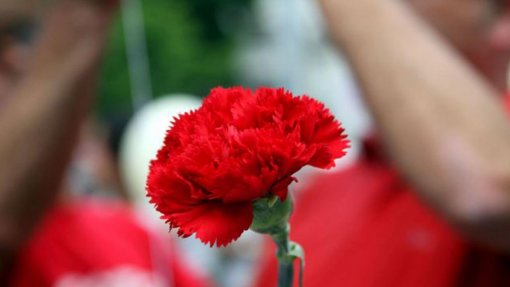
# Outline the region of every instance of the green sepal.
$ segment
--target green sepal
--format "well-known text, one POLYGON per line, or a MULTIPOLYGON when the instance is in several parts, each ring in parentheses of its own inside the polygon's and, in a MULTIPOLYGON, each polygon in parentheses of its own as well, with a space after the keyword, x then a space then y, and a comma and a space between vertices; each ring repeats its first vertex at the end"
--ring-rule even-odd
POLYGON ((254 219, 250 228, 254 231, 259 233, 272 235, 280 233, 286 229, 292 210, 292 200, 289 198, 283 202, 277 197, 272 197, 268 198, 263 198, 253 202, 254 219))

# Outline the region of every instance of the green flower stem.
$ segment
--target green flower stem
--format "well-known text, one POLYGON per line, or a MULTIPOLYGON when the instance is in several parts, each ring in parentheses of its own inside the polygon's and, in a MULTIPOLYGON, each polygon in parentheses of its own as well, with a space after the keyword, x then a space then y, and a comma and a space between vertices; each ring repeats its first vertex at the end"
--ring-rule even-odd
POLYGON ((281 229, 279 233, 271 234, 272 237, 277 246, 277 254, 276 254, 278 262, 278 287, 293 287, 294 268, 293 264, 295 257, 289 254, 290 248, 290 242, 288 234, 289 228, 288 223, 286 228, 281 229))
POLYGON ((292 287, 293 285, 293 277, 294 271, 292 262, 291 264, 279 261, 278 274, 278 287, 292 287))
MULTIPOLYGON (((297 244, 289 240, 289 234, 290 226, 288 222, 292 209, 292 201, 288 198, 284 203, 275 198, 265 198, 254 202, 254 220, 250 229, 260 233, 270 235, 274 241, 277 247, 277 251, 276 255, 279 263, 278 276, 278 287, 293 287, 294 271, 294 260, 299 258, 304 265, 304 254, 302 248, 297 244)), ((302 266, 301 264, 300 278, 302 278, 302 266)), ((300 286, 302 286, 302 279, 300 279, 300 286)))

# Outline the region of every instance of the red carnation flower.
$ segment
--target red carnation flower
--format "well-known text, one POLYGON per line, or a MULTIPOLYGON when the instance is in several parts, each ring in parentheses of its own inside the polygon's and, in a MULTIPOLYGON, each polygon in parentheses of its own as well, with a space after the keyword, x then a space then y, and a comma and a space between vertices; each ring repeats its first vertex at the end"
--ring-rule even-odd
POLYGON ((343 156, 349 144, 343 129, 323 104, 307 96, 296 97, 283 89, 260 88, 254 92, 247 88, 214 88, 200 109, 175 117, 172 129, 168 131, 163 146, 159 151, 156 159, 151 162, 147 185, 148 197, 172 228, 176 228, 180 236, 187 237, 193 234, 206 244, 222 246, 236 239, 251 226, 253 218, 253 204, 255 200, 275 195, 283 201, 287 198, 288 185, 296 179, 292 175, 306 165, 327 169, 334 166, 334 160, 343 156))

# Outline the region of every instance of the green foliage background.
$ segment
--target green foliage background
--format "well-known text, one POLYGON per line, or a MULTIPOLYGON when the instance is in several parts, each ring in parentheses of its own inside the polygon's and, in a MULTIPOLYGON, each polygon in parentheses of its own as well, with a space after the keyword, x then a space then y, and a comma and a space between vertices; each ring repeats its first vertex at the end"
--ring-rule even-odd
MULTIPOLYGON (((235 27, 239 27, 242 20, 240 11, 246 10, 251 1, 246 0, 142 0, 152 82, 154 96, 159 96, 170 93, 190 93, 204 96, 212 87, 220 85, 228 86, 233 84, 235 79, 231 67, 231 57, 234 47, 234 41, 235 27)), ((122 24, 119 16, 113 29, 109 45, 105 56, 99 88, 99 97, 97 111, 100 117, 108 117, 116 115, 128 115, 132 112, 129 80, 122 24)))

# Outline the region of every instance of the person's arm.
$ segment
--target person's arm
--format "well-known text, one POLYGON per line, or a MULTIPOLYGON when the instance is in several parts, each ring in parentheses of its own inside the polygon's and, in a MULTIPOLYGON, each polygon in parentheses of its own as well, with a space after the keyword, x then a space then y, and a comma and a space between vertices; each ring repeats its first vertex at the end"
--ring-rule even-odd
POLYGON ((418 18, 403 1, 389 0, 320 0, 333 37, 343 49, 355 72, 364 93, 365 99, 374 116, 384 142, 398 168, 415 186, 420 195, 463 232, 482 242, 510 251, 510 124, 495 90, 465 62, 429 27, 418 18))
POLYGON ((34 48, 33 60, 27 72, 19 82, 13 94, 0 111, 0 271, 9 253, 15 251, 27 238, 46 210, 54 202, 82 120, 88 110, 94 88, 94 78, 108 29, 115 7, 111 1, 81 0, 60 0, 54 1, 42 23, 42 29, 34 48))

